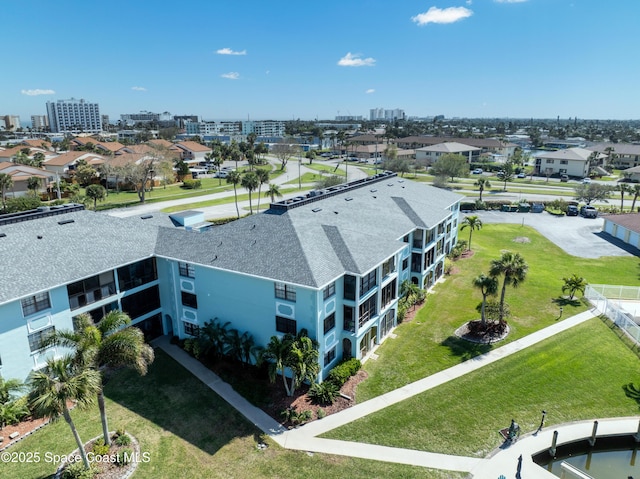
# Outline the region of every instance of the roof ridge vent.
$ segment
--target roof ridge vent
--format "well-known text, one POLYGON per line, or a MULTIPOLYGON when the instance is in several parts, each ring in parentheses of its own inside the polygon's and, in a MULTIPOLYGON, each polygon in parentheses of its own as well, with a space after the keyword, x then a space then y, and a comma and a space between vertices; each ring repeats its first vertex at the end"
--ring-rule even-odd
POLYGON ((68 219, 59 221, 58 222, 59 225, 63 225, 73 223, 76 221, 73 219, 68 219))

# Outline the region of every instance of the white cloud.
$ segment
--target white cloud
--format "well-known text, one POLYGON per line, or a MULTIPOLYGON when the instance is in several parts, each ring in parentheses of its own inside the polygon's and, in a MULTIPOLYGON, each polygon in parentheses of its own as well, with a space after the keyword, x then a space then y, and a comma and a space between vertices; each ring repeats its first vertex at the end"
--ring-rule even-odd
POLYGON ((493 0, 497 3, 523 3, 529 1, 527 0, 493 0))
POLYGON ((359 54, 353 54, 349 52, 336 63, 340 66, 358 67, 365 66, 374 66, 377 61, 373 58, 359 58, 362 56, 359 54))
POLYGON ((364 93, 369 94, 371 94, 375 92, 375 89, 369 89, 364 93))
POLYGON ((456 22, 473 15, 473 11, 464 7, 451 7, 442 9, 435 7, 431 7, 427 12, 419 14, 411 18, 411 20, 421 26, 431 23, 443 24, 447 24, 456 22))
POLYGON ((223 78, 229 79, 231 80, 235 80, 239 79, 239 75, 240 76, 238 72, 228 72, 230 73, 225 73, 220 76, 223 78))
POLYGON ((239 51, 235 51, 229 48, 224 48, 216 50, 216 53, 222 55, 246 55, 246 50, 239 51))
POLYGON ((473 1, 474 0, 466 0, 465 4, 466 3, 468 5, 472 5, 473 1))
POLYGON ((21 90, 22 94, 30 96, 46 95, 50 95, 55 94, 55 91, 50 89, 34 89, 26 90, 25 89, 21 90))
POLYGON ((138 86, 134 86, 130 88, 135 91, 146 91, 148 90, 144 87, 138 86))

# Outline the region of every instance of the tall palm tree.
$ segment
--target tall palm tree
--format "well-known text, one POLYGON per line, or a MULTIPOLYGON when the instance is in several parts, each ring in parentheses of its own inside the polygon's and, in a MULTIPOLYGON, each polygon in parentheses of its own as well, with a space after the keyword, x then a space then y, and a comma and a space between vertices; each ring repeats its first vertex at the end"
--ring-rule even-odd
POLYGON ((635 206, 637 199, 640 195, 640 185, 636 184, 632 188, 631 192, 634 196, 633 197, 631 208, 631 212, 633 212, 635 208, 635 206))
POLYGON ((80 408, 88 407, 92 404, 100 387, 100 373, 94 369, 77 367, 72 356, 65 356, 59 359, 49 359, 45 368, 31 373, 29 382, 32 388, 30 396, 30 407, 38 415, 55 419, 62 415, 69 426, 75 439, 83 462, 86 469, 91 468, 83 443, 71 417, 68 405, 70 401, 75 401, 80 408))
POLYGON ((271 202, 272 203, 274 203, 276 197, 281 197, 283 196, 281 192, 280 191, 279 186, 275 184, 269 184, 269 189, 266 191, 264 196, 270 196, 271 202))
POLYGON ((241 175, 237 170, 233 170, 227 175, 226 182, 233 185, 234 190, 235 202, 237 213, 237 217, 240 218, 239 208, 238 207, 237 190, 237 186, 241 181, 241 175))
POLYGON ((297 336, 296 340, 292 343, 287 360, 287 364, 293 373, 291 395, 294 393, 296 388, 305 381, 313 383, 316 379, 320 369, 318 362, 318 354, 317 344, 310 338, 303 333, 297 336))
POLYGON ((564 284, 562 288, 562 293, 569 292, 569 299, 572 300, 577 292, 580 292, 584 294, 584 292, 587 286, 587 281, 582 277, 580 277, 576 274, 574 274, 570 277, 562 277, 564 284))
POLYGON ((504 276, 500 299, 500 321, 504 321, 504 301, 506 290, 506 286, 510 285, 515 288, 525 279, 528 271, 528 265, 522 256, 518 253, 514 253, 506 250, 499 259, 491 261, 490 271, 489 274, 494 277, 504 276))
POLYGON ((259 186, 259 181, 258 177, 255 172, 249 171, 242 176, 241 182, 241 186, 245 188, 249 193, 250 209, 250 213, 253 214, 252 203, 252 194, 259 186))
POLYGON ((629 194, 633 193, 633 191, 631 187, 625 183, 619 183, 617 187, 618 191, 620 192, 621 200, 621 207, 620 212, 623 213, 624 211, 624 197, 625 193, 629 193, 629 194))
POLYGON ((12 177, 5 173, 0 173, 0 197, 2 204, 3 210, 6 209, 6 200, 5 196, 8 189, 12 188, 13 184, 12 177))
POLYGON ((294 391, 293 383, 290 385, 286 377, 285 370, 287 366, 287 362, 291 345, 295 338, 289 334, 285 334, 282 339, 276 336, 272 336, 266 348, 261 352, 260 361, 267 361, 269 378, 273 384, 276 380, 278 372, 282 375, 284 385, 287 396, 292 396, 294 391))
POLYGON ((484 178, 480 178, 473 184, 478 187, 479 191, 479 201, 482 202, 482 198, 483 192, 486 188, 491 188, 491 185, 488 179, 484 178))
POLYGON ((257 176, 258 180, 258 203, 257 208, 259 212, 260 208, 260 200, 261 188, 263 184, 268 184, 270 179, 269 176, 269 170, 261 168, 256 168, 255 172, 257 176))
POLYGON ((471 251, 471 246, 472 234, 474 230, 479 230, 482 228, 483 224, 480 218, 476 215, 466 216, 461 223, 460 229, 462 230, 469 227, 469 233, 468 250, 471 251))
POLYGON ((123 367, 130 367, 136 370, 140 375, 145 375, 154 358, 153 349, 145 342, 143 332, 137 327, 128 327, 132 321, 127 314, 121 311, 114 310, 107 313, 96 325, 88 314, 82 314, 75 317, 75 331, 63 330, 57 331, 47 340, 47 344, 54 344, 70 348, 75 351, 74 361, 77 367, 93 369, 99 373, 100 380, 99 389, 96 393, 100 412, 105 444, 110 444, 110 439, 102 381, 103 377, 113 369, 123 367))
POLYGON ((498 285, 498 281, 496 277, 488 276, 483 273, 473 279, 472 283, 474 287, 478 288, 481 292, 483 297, 481 309, 481 321, 483 328, 486 324, 486 313, 485 315, 487 297, 491 295, 491 296, 497 294, 498 285))

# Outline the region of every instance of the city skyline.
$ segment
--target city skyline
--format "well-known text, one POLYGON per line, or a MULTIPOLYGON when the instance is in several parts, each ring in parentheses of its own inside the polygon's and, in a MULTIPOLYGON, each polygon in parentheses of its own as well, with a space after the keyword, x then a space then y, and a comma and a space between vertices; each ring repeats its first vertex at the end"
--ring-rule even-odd
POLYGON ((262 2, 226 3, 195 1, 182 13, 178 8, 157 9, 140 4, 115 0, 102 9, 78 0, 59 2, 28 0, 3 6, 5 38, 22 38, 4 54, 5 73, 1 81, 0 114, 19 115, 23 124, 33 115, 46 115, 46 102, 74 98, 100 104, 100 112, 116 122, 121 114, 147 111, 197 115, 203 119, 227 120, 296 119, 332 119, 336 116, 369 116, 370 108, 403 109, 408 117, 435 116, 481 118, 525 118, 638 119, 640 107, 636 84, 640 67, 630 56, 640 42, 632 33, 640 8, 636 0, 620 0, 611 5, 594 0, 510 0, 406 1, 392 6, 379 0, 345 2, 282 2, 277 5, 262 2))

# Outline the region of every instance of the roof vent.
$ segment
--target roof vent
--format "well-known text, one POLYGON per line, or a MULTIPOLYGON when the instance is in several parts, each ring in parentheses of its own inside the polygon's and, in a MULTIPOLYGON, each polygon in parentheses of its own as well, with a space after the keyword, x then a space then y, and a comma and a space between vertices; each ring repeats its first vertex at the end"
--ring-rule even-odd
POLYGON ((66 219, 68 220, 64 220, 58 221, 58 223, 59 225, 63 225, 73 223, 76 221, 72 219, 66 219))
POLYGON ((316 208, 312 209, 312 212, 316 213, 322 211, 322 208, 316 208))
POLYGON ((377 189, 371 189, 370 192, 375 193, 373 192, 377 192, 377 189))
POLYGON ((153 215, 143 215, 145 216, 141 216, 140 219, 144 220, 148 219, 153 218, 153 215))
POLYGON ((43 236, 41 235, 37 235, 37 239, 43 239, 43 236))
POLYGON ((6 233, 0 233, 0 238, 6 237, 7 236, 6 233))
POLYGON ((346 196, 345 201, 351 201, 354 199, 351 197, 347 197, 346 196))

